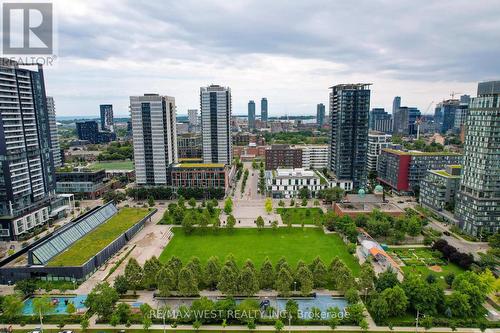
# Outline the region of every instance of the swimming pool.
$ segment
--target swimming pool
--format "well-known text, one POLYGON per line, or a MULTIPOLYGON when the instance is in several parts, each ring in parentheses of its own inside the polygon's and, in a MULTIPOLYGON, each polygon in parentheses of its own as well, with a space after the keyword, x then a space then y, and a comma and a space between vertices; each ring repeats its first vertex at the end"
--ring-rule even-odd
MULTIPOLYGON (((67 314, 66 309, 67 306, 70 302, 74 304, 77 310, 85 308, 84 302, 88 295, 77 295, 75 296, 69 296, 65 297, 59 296, 49 297, 55 304, 54 311, 50 314, 67 314)), ((33 301, 34 297, 29 297, 24 303, 23 311, 23 315, 33 315, 33 301)))
MULTIPOLYGON (((311 313, 312 307, 318 308, 322 314, 322 316, 326 316, 328 309, 336 307, 343 313, 348 304, 346 299, 341 297, 333 297, 329 295, 318 295, 313 298, 290 298, 297 302, 299 310, 302 314, 302 316, 299 313, 299 317, 304 317, 303 319, 309 319, 307 318, 311 313)), ((282 311, 285 309, 288 299, 283 298, 279 298, 274 301, 271 300, 271 305, 275 307, 277 311, 282 311)))

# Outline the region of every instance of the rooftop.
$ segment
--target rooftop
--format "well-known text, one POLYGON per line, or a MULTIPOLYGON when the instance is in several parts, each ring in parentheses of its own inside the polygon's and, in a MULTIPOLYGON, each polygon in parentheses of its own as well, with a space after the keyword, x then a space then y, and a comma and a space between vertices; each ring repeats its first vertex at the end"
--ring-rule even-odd
POLYGON ((388 148, 384 148, 381 150, 394 154, 398 155, 411 156, 460 156, 461 154, 448 151, 432 152, 426 152, 415 150, 411 150, 407 151, 399 150, 388 148))
POLYGON ((225 164, 221 163, 178 163, 173 165, 174 168, 224 168, 225 166, 225 164))
POLYGON ((444 170, 431 170, 429 171, 433 173, 448 178, 452 178, 459 179, 460 177, 460 175, 453 175, 449 173, 444 170))

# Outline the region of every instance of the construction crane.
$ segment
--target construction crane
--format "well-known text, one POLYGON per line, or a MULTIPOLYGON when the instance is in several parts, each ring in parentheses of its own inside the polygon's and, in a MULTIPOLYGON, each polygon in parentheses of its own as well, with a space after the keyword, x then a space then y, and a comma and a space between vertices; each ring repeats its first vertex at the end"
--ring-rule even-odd
POLYGON ((459 94, 463 94, 460 92, 458 92, 452 91, 450 95, 452 100, 453 98, 454 100, 454 96, 459 94))
MULTIPOLYGON (((416 126, 417 124, 417 135, 416 139, 418 140, 419 139, 420 131, 420 126, 423 122, 422 116, 420 117, 418 117, 415 121, 416 126)), ((431 102, 426 109, 424 113, 425 114, 429 113, 428 112, 431 108, 434 103, 434 101, 431 101, 431 102)))

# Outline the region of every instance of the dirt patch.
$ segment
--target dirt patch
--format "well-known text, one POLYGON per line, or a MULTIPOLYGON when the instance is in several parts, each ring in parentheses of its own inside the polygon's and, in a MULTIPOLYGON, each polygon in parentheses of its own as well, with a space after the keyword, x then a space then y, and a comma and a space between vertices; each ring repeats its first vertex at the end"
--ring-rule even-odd
POLYGON ((435 265, 433 266, 429 266, 429 269, 433 271, 438 273, 443 271, 441 266, 435 265))

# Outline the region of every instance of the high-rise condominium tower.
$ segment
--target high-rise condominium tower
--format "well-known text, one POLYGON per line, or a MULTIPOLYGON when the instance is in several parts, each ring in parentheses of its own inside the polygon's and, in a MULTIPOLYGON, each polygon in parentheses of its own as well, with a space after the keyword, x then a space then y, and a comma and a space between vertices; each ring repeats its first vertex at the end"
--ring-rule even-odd
POLYGON ((401 97, 399 96, 395 96, 393 100, 392 113, 394 117, 394 113, 400 108, 401 104, 401 97))
POLYGON ((161 96, 157 94, 144 94, 144 96, 130 96, 130 103, 133 138, 136 181, 138 185, 167 185, 169 181, 167 175, 167 167, 173 163, 177 163, 177 145, 176 120, 175 97, 161 96))
POLYGON ((471 99, 465 124, 466 130, 464 149, 463 171, 455 209, 455 213, 463 229, 469 234, 481 236, 500 231, 500 225, 500 89, 500 81, 479 82, 477 96, 471 99))
POLYGON ((101 128, 102 130, 113 131, 114 120, 113 119, 113 106, 110 104, 102 104, 104 105, 100 105, 100 114, 101 128))
POLYGON ((49 220, 49 204, 55 193, 55 176, 52 152, 54 148, 52 144, 42 66, 38 65, 36 70, 2 58, 0 66, 0 121, 0 239, 17 239, 32 229, 45 223, 49 220))
POLYGON ((266 122, 268 121, 268 103, 267 98, 262 98, 261 101, 261 121, 266 122))
POLYGON ((370 93, 369 84, 359 84, 341 84, 331 87, 330 98, 330 116, 331 128, 330 151, 330 169, 338 181, 352 181, 354 189, 365 187, 367 176, 368 125, 370 102, 370 93))
POLYGON ((53 156, 54 163, 54 167, 57 168, 62 166, 61 150, 60 147, 56 120, 55 103, 53 97, 47 97, 47 108, 51 140, 52 148, 51 148, 53 156))
POLYGON ((249 129, 255 129, 255 102, 252 100, 251 99, 248 103, 248 125, 249 129))
POLYGON ((318 127, 322 127, 324 123, 325 117, 325 105, 322 103, 318 104, 317 103, 316 121, 318 127))
POLYGON ((188 109, 188 118, 189 124, 193 126, 197 126, 198 124, 198 110, 196 109, 188 109))
POLYGON ((210 85, 209 87, 200 87, 200 99, 201 119, 203 146, 203 158, 205 163, 221 163, 229 165, 232 160, 232 142, 230 124, 232 104, 231 99, 231 91, 229 87, 224 87, 217 85, 210 85))

